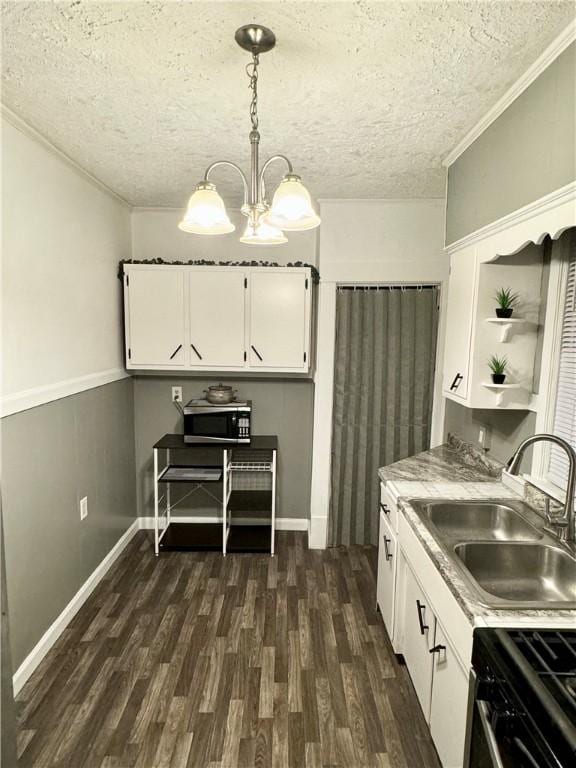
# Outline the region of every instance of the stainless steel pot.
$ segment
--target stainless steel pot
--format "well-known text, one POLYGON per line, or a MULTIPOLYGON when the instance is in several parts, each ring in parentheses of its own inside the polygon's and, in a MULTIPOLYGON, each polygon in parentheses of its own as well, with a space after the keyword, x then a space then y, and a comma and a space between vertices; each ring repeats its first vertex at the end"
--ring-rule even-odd
POLYGON ((228 385, 225 385, 221 384, 211 386, 206 390, 204 390, 206 396, 206 400, 212 404, 219 405, 224 405, 233 402, 237 391, 228 385))

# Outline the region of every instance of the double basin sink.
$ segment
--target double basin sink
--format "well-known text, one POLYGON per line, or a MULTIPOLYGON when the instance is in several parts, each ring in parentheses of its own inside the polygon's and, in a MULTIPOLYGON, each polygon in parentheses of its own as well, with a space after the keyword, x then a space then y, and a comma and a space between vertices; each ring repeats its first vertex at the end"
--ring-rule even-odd
POLYGON ((529 507, 522 502, 510 501, 480 501, 417 500, 409 502, 475 593, 480 603, 495 608, 576 609, 576 551, 561 544, 550 534, 544 530, 544 521, 529 507))

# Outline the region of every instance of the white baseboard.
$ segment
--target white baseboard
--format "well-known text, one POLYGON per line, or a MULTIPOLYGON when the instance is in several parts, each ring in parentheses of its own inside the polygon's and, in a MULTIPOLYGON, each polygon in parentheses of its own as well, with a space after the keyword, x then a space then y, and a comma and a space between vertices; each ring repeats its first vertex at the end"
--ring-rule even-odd
MULTIPOLYGON (((309 522, 307 518, 276 518, 275 525, 276 530, 308 531, 308 526, 309 522)), ((221 523, 222 517, 213 516, 199 517, 201 516, 173 516, 172 521, 183 523, 221 523)), ((138 517, 139 527, 142 530, 150 530, 154 528, 154 517, 138 517)), ((240 524, 256 524, 262 521, 258 518, 247 518, 234 518, 240 524)))
POLYGON ((13 683, 14 695, 16 696, 81 607, 107 572, 123 551, 139 529, 139 521, 135 520, 92 573, 61 613, 47 630, 13 675, 13 683))

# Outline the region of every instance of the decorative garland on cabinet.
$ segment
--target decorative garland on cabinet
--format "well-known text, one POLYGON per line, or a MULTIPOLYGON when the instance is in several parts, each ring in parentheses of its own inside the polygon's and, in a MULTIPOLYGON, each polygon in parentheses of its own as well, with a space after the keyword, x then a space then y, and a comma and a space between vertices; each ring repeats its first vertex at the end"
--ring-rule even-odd
POLYGON ((166 261, 160 257, 155 259, 147 260, 124 259, 119 262, 118 278, 122 281, 124 273, 124 265, 129 264, 172 265, 177 266, 213 266, 236 267, 261 267, 310 268, 312 279, 314 284, 319 284, 320 280, 320 274, 316 267, 308 263, 298 262, 289 263, 284 265, 273 262, 252 260, 248 261, 238 261, 218 262, 207 260, 190 260, 186 262, 178 261, 166 261))

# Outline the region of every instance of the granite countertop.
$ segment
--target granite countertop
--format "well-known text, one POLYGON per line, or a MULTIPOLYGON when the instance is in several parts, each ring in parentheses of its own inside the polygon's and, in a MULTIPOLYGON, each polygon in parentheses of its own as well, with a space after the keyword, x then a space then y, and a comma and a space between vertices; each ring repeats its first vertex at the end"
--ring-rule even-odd
POLYGON ((569 625, 576 623, 576 610, 498 609, 482 605, 471 588, 433 535, 422 521, 410 503, 410 499, 425 498, 464 499, 474 500, 504 499, 528 501, 501 481, 502 464, 487 459, 474 448, 451 437, 448 443, 379 469, 380 478, 398 500, 398 507, 428 554, 467 617, 473 625, 497 624, 502 625, 526 624, 531 620, 549 620, 551 624, 558 623, 569 625))

